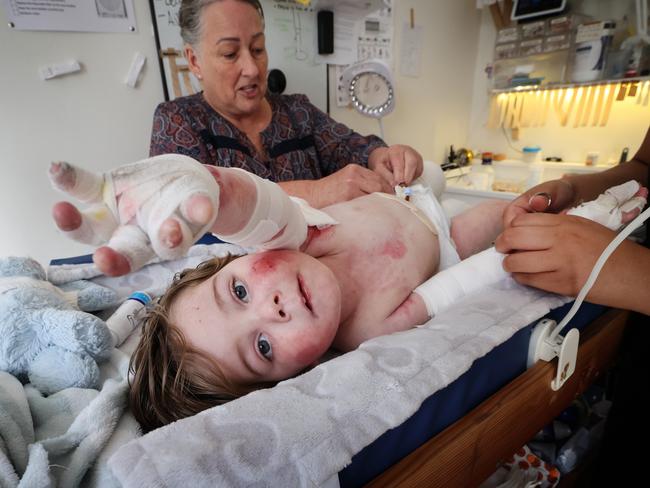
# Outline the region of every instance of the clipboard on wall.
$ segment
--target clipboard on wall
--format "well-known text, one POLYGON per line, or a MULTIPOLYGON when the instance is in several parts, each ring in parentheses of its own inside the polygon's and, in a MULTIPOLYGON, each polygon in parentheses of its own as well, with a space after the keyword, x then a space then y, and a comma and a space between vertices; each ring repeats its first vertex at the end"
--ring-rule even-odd
MULTIPOLYGON (((293 0, 260 0, 264 11, 266 46, 269 59, 268 70, 279 69, 285 74, 287 85, 284 94, 301 93, 307 95, 312 103, 323 111, 327 111, 327 64, 315 64, 316 38, 316 12, 311 8, 297 3, 293 0)), ((178 12, 181 0, 149 0, 155 36, 162 81, 166 100, 195 93, 201 90, 201 84, 189 70, 183 54, 183 44, 178 23, 178 12)))

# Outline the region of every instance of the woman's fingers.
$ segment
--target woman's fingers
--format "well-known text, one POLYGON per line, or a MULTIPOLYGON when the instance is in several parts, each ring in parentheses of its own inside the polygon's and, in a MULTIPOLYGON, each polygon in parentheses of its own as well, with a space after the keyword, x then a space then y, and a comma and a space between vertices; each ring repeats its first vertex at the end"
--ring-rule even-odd
POLYGON ((526 273, 531 274, 555 271, 562 264, 557 262, 557 257, 552 251, 544 250, 539 251, 531 251, 519 253, 513 253, 506 256, 503 261, 503 266, 504 270, 510 273, 526 273))
POLYGON ((547 249, 557 244, 558 236, 561 231, 559 226, 566 223, 561 219, 571 219, 571 217, 552 214, 522 214, 514 219, 510 227, 508 227, 499 235, 495 241, 496 250, 502 253, 507 253, 515 251, 527 251, 547 249))

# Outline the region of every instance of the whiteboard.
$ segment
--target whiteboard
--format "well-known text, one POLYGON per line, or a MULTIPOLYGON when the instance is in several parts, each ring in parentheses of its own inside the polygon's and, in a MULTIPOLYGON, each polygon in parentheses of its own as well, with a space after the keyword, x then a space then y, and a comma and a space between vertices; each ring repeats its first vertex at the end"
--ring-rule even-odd
MULTIPOLYGON (((327 112, 327 64, 315 62, 316 48, 316 12, 311 8, 297 4, 292 0, 261 0, 265 18, 265 30, 266 44, 269 60, 268 69, 280 69, 287 79, 286 94, 302 93, 307 95, 312 103, 322 110, 327 112)), ((174 49, 182 53, 183 44, 178 23, 178 10, 182 0, 150 0, 159 52, 174 49)), ((188 85, 194 91, 200 91, 200 82, 189 72, 184 70, 176 84, 183 96, 189 94, 188 85)), ((162 67, 167 99, 175 98, 170 56, 163 56, 162 67)), ((176 60, 177 65, 187 65, 181 55, 176 60)))

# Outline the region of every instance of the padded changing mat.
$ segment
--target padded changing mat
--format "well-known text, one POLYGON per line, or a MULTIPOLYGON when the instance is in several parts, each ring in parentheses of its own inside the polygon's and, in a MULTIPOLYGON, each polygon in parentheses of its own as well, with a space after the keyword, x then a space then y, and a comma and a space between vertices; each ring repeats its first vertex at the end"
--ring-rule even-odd
POLYGON ((338 476, 338 472, 351 462, 353 456, 388 430, 400 425, 417 411, 423 402, 435 392, 444 388, 468 370, 473 362, 507 340, 519 330, 566 302, 566 298, 523 287, 508 278, 477 294, 468 296, 454 307, 418 328, 369 340, 353 351, 322 364, 299 377, 282 382, 272 389, 262 390, 154 431, 123 446, 109 461, 113 473, 124 486, 184 485, 203 486, 319 486, 338 476))

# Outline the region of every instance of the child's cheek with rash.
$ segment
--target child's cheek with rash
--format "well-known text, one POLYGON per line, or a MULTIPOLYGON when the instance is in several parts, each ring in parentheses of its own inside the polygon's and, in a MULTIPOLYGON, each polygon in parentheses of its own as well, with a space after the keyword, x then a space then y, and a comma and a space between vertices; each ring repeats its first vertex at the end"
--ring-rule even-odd
POLYGON ((303 334, 302 336, 296 338, 294 345, 292 348, 292 358, 294 362, 302 367, 308 366, 320 358, 326 351, 329 345, 325 340, 315 340, 307 334, 303 334))
POLYGON ((284 261, 282 257, 283 253, 279 252, 271 252, 269 253, 262 253, 257 259, 253 261, 251 268, 252 272, 259 277, 263 277, 275 271, 277 267, 279 262, 284 261))

